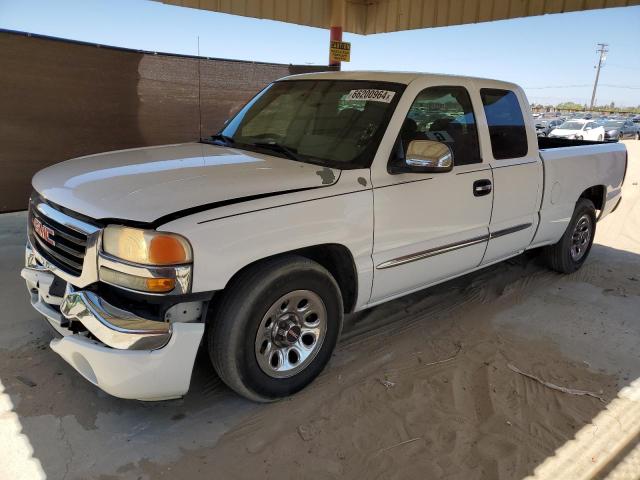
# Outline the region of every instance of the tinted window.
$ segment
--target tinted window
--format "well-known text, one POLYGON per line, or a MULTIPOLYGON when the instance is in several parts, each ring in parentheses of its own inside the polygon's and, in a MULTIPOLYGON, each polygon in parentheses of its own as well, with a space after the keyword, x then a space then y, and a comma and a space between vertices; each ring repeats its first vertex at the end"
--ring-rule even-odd
POLYGON ((506 90, 494 89, 481 89, 480 91, 489 130, 493 155, 495 159, 501 159, 518 158, 526 155, 528 150, 525 124, 519 103, 514 92, 506 90))
POLYGON ((438 141, 446 144, 452 149, 455 165, 461 165, 481 162, 479 150, 475 118, 468 93, 464 87, 450 86, 439 86, 425 89, 416 98, 410 109, 401 131, 402 149, 406 153, 409 142, 413 140, 429 140, 438 141))

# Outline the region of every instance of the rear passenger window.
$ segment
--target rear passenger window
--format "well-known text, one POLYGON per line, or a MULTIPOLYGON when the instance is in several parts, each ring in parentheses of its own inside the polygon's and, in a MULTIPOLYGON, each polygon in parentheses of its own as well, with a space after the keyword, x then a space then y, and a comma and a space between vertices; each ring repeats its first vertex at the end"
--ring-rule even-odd
POLYGON ((455 165, 461 165, 481 162, 475 118, 470 98, 466 89, 459 86, 439 86, 428 88, 419 93, 411 107, 402 127, 400 134, 403 149, 405 153, 411 140, 431 140, 447 144, 452 149, 455 165))
POLYGON ((483 105, 488 124, 492 150, 495 159, 506 159, 524 157, 527 153, 528 147, 525 124, 518 100, 514 92, 508 90, 494 89, 481 89, 480 91, 483 105))

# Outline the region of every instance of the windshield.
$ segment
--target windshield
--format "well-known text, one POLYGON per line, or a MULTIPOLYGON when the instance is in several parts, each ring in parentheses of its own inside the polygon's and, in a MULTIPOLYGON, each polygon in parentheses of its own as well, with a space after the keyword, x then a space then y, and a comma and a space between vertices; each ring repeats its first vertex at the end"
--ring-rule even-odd
POLYGON ((581 122, 576 122, 568 121, 557 127, 558 129, 575 130, 581 130, 585 124, 581 122))
POLYGON ((293 159, 341 169, 369 167, 394 109, 404 89, 404 85, 382 82, 335 80, 293 80, 273 83, 251 100, 228 124, 217 137, 235 148, 263 151, 293 159))
POLYGON ((620 128, 623 126, 624 122, 620 121, 611 121, 605 123, 604 126, 608 128, 620 128))

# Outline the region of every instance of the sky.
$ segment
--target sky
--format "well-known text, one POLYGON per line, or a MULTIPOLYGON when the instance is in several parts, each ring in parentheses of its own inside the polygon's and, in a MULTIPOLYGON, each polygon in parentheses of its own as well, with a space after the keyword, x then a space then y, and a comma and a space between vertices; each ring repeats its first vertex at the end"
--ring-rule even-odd
MULTIPOLYGON (((351 62, 343 64, 343 70, 364 70, 417 71, 487 77, 515 82, 524 87, 530 101, 545 104, 573 101, 583 104, 590 100, 598 57, 596 43, 608 43, 610 51, 601 73, 596 104, 614 103, 619 106, 640 106, 640 61, 638 35, 640 31, 640 6, 524 18, 486 23, 363 36, 345 33, 343 40, 352 42, 351 62)), ((269 62, 322 65, 328 62, 328 30, 172 6, 145 0, 0 0, 0 29, 15 30, 107 45, 152 51, 269 62)))

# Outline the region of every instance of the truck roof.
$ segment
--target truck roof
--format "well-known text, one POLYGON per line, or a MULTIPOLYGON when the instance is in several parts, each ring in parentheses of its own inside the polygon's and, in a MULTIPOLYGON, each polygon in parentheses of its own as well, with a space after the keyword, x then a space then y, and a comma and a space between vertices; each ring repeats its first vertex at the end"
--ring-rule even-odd
POLYGON ((384 81, 404 84, 408 84, 417 79, 422 78, 429 78, 438 82, 446 83, 455 80, 475 80, 481 82, 485 85, 492 84, 497 87, 514 89, 519 87, 513 83, 492 79, 468 76, 452 75, 435 73, 413 72, 366 71, 328 71, 326 72, 318 72, 293 75, 282 78, 278 80, 303 79, 331 79, 354 80, 384 81))

